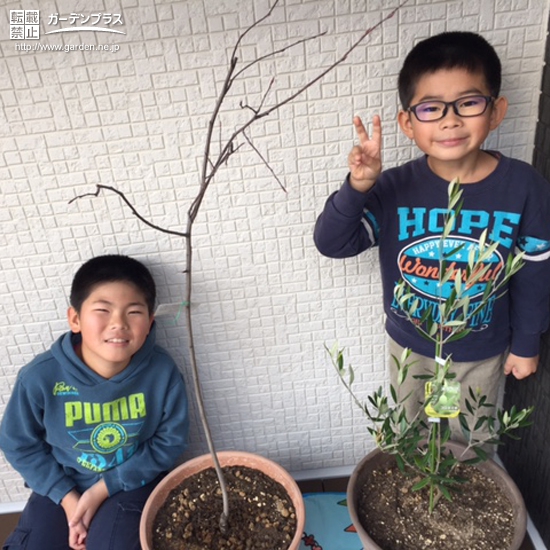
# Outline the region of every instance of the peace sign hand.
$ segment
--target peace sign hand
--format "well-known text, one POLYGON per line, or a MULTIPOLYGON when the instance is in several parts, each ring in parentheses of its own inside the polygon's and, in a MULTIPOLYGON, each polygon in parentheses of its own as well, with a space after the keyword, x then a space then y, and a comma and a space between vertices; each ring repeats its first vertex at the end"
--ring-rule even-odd
POLYGON ((374 186, 375 182, 381 171, 381 123, 379 115, 373 116, 373 128, 372 137, 369 136, 360 117, 355 115, 353 121, 359 140, 359 144, 353 148, 348 157, 348 163, 350 171, 350 182, 352 187, 358 191, 365 192, 374 186))

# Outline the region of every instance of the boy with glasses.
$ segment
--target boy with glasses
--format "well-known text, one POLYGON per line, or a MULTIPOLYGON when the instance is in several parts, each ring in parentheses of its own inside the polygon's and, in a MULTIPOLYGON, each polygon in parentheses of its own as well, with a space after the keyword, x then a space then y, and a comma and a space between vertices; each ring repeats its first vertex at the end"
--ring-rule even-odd
MULTIPOLYGON (((550 284, 550 184, 529 165, 481 147, 490 132, 499 126, 507 112, 507 99, 499 96, 501 81, 501 63, 492 46, 482 36, 467 32, 447 32, 427 39, 417 44, 407 56, 399 76, 398 85, 402 107, 397 121, 405 135, 414 141, 425 155, 404 165, 381 172, 381 124, 379 116, 374 116, 372 137, 368 135, 360 117, 353 118, 360 144, 352 149, 348 158, 350 172, 340 190, 330 196, 316 224, 314 237, 317 248, 324 255, 335 258, 354 256, 373 246, 379 246, 385 312, 390 354, 400 358, 403 348, 411 348, 413 362, 402 395, 412 394, 406 403, 409 418, 418 412, 419 405, 424 399, 424 382, 413 377, 433 371, 434 345, 420 336, 394 299, 394 286, 400 280, 406 280, 419 301, 418 320, 428 307, 437 312, 439 301, 435 272, 439 257, 438 244, 448 203, 448 183, 455 178, 459 179, 463 193, 463 205, 450 237, 467 252, 453 259, 456 268, 464 267, 468 257, 467 250, 478 243, 481 233, 487 228, 489 241, 499 243, 492 276, 498 277, 498 266, 518 250, 524 251, 525 266, 510 280, 506 293, 493 300, 469 321, 470 333, 462 339, 446 344, 444 353, 453 357, 454 367, 464 398, 468 387, 479 388, 492 404, 497 402, 499 384, 504 372, 521 380, 537 370, 540 335, 548 328, 550 284)), ((454 439, 462 439, 458 419, 450 421, 454 439)), ((396 384, 397 373, 395 367, 390 368, 392 383, 396 384)), ((480 300, 483 288, 472 299, 472 304, 480 300)))

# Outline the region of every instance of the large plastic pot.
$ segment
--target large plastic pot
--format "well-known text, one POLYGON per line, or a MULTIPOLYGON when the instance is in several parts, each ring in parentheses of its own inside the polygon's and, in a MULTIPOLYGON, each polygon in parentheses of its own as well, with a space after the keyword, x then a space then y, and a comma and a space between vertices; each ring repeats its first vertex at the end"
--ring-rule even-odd
MULTIPOLYGON (((217 454, 221 467, 230 466, 245 466, 262 472, 281 484, 286 490, 293 503, 296 512, 297 520, 296 532, 287 550, 298 550, 303 533, 305 522, 305 507, 301 492, 293 478, 286 470, 276 463, 266 458, 255 454, 237 451, 222 451, 217 454)), ((152 541, 154 521, 158 511, 165 501, 172 490, 180 484, 184 479, 213 466, 213 460, 209 453, 190 460, 177 467, 166 476, 157 486, 148 498, 143 511, 140 524, 140 540, 143 550, 153 550, 152 541)))

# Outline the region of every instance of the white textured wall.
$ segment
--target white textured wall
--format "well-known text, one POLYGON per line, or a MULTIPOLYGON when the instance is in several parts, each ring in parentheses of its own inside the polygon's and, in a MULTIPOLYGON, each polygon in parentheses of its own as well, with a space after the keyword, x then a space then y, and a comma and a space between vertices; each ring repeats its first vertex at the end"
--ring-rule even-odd
MULTIPOLYGON (((415 41, 445 30, 480 31, 494 44, 504 64, 504 88, 511 104, 507 119, 489 145, 528 161, 531 156, 548 13, 545 0, 410 0, 405 7, 350 56, 346 62, 295 102, 254 126, 250 134, 287 188, 285 194, 247 144, 231 159, 208 194, 195 226, 194 312, 196 323, 197 351, 212 430, 219 449, 236 448, 268 455, 292 471, 354 464, 372 445, 359 412, 354 409, 330 366, 322 344, 340 340, 358 372, 358 390, 365 394, 386 380, 380 283, 375 252, 341 262, 320 257, 312 243, 312 227, 327 195, 338 187, 346 172, 346 155, 354 140, 351 119, 356 112, 367 118, 380 112, 384 125, 384 159, 387 167, 416 156, 417 152, 397 130, 396 76, 402 60, 415 41)), ((183 301, 183 242, 142 226, 114 194, 67 204, 76 195, 95 191, 95 183, 116 186, 153 223, 182 231, 190 201, 195 194, 206 126, 226 71, 227 58, 240 31, 267 12, 268 0, 189 0, 169 1, 133 0, 81 2, 32 0, 4 3, 0 11, 0 246, 0 412, 6 403, 18 369, 66 330, 67 290, 76 267, 93 255, 117 252, 136 256, 150 266, 158 284, 161 304, 183 301), (108 44, 121 46, 119 52, 23 52, 8 35, 9 9, 40 8, 44 33, 51 13, 121 13, 126 36, 90 32, 42 36, 39 44, 108 44)), ((326 29, 326 36, 255 68, 235 86, 222 118, 226 135, 243 116, 239 101, 257 102, 273 75, 276 80, 268 101, 283 98, 336 59, 357 36, 396 6, 399 0, 281 0, 272 17, 244 39, 240 58, 244 61, 326 29)), ((160 319, 162 342, 180 362, 190 384, 183 323, 160 319)), ((18 475, 0 462, 0 502, 23 500, 27 494, 18 475)), ((190 456, 207 450, 193 410, 190 456)))

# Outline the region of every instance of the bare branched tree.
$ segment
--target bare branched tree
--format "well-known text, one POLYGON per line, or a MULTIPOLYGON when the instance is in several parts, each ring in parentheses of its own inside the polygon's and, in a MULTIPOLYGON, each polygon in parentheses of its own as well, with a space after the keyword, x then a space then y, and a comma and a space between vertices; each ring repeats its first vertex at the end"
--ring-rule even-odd
POLYGON ((225 141, 221 141, 218 154, 213 153, 214 136, 216 127, 222 128, 220 114, 227 101, 229 93, 235 83, 255 66, 295 47, 326 35, 326 31, 294 42, 257 58, 241 67, 239 63, 238 54, 245 38, 270 17, 280 1, 275 0, 267 13, 252 24, 238 36, 229 59, 226 76, 214 107, 207 129, 198 191, 187 213, 187 226, 184 232, 174 231, 157 226, 141 215, 122 192, 113 187, 98 184, 94 193, 83 194, 72 199, 69 204, 84 197, 98 197, 103 190, 117 194, 141 222, 158 231, 183 238, 185 242, 186 262, 184 273, 186 273, 185 307, 188 332, 187 336, 195 395, 202 425, 221 488, 223 501, 223 510, 220 520, 220 526, 222 533, 226 531, 229 515, 228 493, 224 476, 215 449, 209 425, 206 416, 197 363, 191 311, 192 299, 193 226, 206 193, 218 172, 244 145, 248 144, 267 168, 282 189, 287 191, 279 178, 260 151, 253 143, 247 131, 259 121, 289 104, 304 93, 345 61, 348 57, 368 36, 385 22, 393 17, 408 0, 404 0, 386 16, 373 26, 363 31, 341 56, 298 89, 290 92, 286 98, 267 106, 268 98, 275 82, 275 78, 271 79, 258 105, 253 106, 241 100, 240 107, 249 113, 248 119, 234 130, 225 141))

